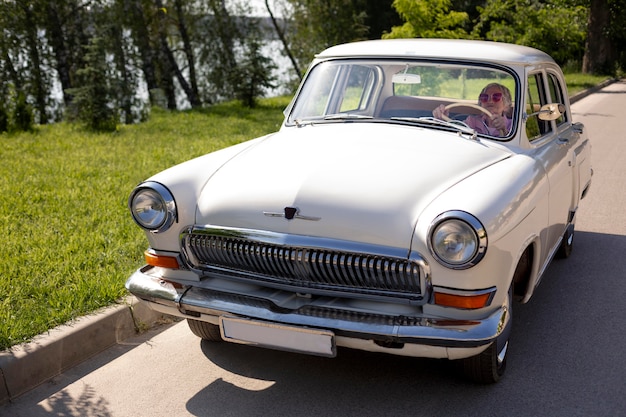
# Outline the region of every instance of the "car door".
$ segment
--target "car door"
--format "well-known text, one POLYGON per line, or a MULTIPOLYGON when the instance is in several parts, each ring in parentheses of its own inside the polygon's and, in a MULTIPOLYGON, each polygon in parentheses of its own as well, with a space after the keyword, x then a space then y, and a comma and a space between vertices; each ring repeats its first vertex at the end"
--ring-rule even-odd
POLYGON ((570 130, 562 128, 566 120, 570 117, 567 113, 563 115, 556 121, 548 121, 540 120, 538 112, 541 106, 553 102, 550 83, 547 72, 537 71, 529 75, 527 80, 526 103, 526 133, 531 145, 531 154, 543 167, 549 183, 548 210, 547 229, 542 232, 542 262, 545 266, 549 256, 555 249, 561 238, 570 219, 572 208, 572 196, 574 192, 574 156, 573 147, 577 139, 570 130))
MULTIPOLYGON (((571 196, 570 209, 572 216, 576 211, 584 189, 588 186, 591 180, 591 169, 590 150, 591 146, 584 131, 584 126, 580 123, 574 123, 568 106, 562 116, 555 120, 557 132, 560 138, 567 141, 572 152, 571 156, 572 160, 573 191, 571 196)), ((566 88, 564 81, 557 73, 548 71, 547 74, 548 87, 552 103, 561 103, 566 104, 567 98, 565 94, 566 88)))

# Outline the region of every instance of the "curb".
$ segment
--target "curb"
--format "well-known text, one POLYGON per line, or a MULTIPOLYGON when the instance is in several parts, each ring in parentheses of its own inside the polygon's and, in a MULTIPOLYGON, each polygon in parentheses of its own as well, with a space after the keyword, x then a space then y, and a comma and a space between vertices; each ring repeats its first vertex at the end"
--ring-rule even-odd
POLYGON ((134 297, 127 297, 122 303, 102 309, 69 323, 57 327, 27 343, 15 346, 0 353, 0 406, 21 395, 91 357, 155 324, 163 315, 154 311, 134 297))
POLYGON ((591 94, 596 92, 603 88, 621 80, 615 78, 606 80, 599 84, 595 86, 582 91, 570 97, 570 104, 573 104, 581 99, 586 97, 591 94))

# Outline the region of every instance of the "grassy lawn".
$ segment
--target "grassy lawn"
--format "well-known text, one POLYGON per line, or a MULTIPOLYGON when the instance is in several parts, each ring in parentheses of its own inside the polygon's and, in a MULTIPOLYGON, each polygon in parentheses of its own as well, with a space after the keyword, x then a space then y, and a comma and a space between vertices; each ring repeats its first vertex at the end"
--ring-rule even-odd
POLYGON ((58 325, 119 300, 127 293, 123 284, 128 276, 143 263, 143 251, 147 245, 143 232, 133 223, 126 206, 128 195, 134 186, 144 179, 172 165, 214 150, 277 130, 282 122, 282 111, 288 103, 288 98, 264 100, 257 109, 249 110, 232 103, 213 107, 208 110, 172 113, 154 110, 149 122, 138 125, 120 127, 120 131, 112 134, 92 134, 65 123, 40 127, 33 133, 0 136, 0 229, 3 235, 0 255, 0 350, 23 342, 58 325))
MULTIPOLYGON (((39 127, 36 132, 0 136, 0 229, 2 233, 2 248, 0 252, 0 350, 21 343, 58 325, 120 300, 126 293, 123 285, 127 277, 144 262, 142 254, 147 244, 142 231, 134 225, 126 207, 128 194, 136 184, 149 176, 175 164, 214 150, 277 130, 282 120, 282 110, 288 103, 288 98, 265 99, 257 109, 249 110, 232 103, 216 106, 206 110, 173 113, 155 110, 147 123, 121 127, 118 132, 110 134, 92 134, 66 123, 39 127)), ((594 77, 571 74, 566 76, 570 95, 603 81, 608 77, 594 77)))
POLYGON ((607 76, 599 76, 577 73, 571 73, 569 74, 565 74, 566 84, 567 82, 568 94, 571 96, 586 89, 590 88, 598 84, 611 78, 607 76))

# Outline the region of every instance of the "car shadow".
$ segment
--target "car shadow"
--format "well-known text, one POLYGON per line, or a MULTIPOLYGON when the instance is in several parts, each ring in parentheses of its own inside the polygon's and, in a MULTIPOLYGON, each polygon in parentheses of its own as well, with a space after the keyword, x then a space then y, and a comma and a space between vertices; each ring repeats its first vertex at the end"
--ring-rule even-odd
POLYGON ((626 345, 623 330, 626 326, 625 277, 623 256, 626 252, 626 236, 577 232, 574 251, 569 259, 553 261, 534 296, 527 304, 514 304, 513 317, 514 323, 506 376, 496 385, 480 385, 467 382, 458 375, 456 363, 452 361, 402 357, 343 349, 339 349, 337 358, 330 359, 225 343, 199 342, 206 359, 229 372, 264 384, 251 389, 247 384, 217 379, 187 401, 187 410, 194 415, 239 415, 309 415, 374 416, 398 414, 486 416, 516 415, 615 415, 616 411, 625 409, 624 361, 621 346, 626 345))

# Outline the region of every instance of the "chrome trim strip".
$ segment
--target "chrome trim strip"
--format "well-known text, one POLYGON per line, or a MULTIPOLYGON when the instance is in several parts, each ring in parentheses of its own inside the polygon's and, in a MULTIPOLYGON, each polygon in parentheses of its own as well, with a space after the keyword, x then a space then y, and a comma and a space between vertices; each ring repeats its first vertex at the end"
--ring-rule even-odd
POLYGON ((242 297, 195 287, 185 287, 178 289, 158 278, 146 274, 146 269, 140 269, 129 278, 125 287, 137 297, 151 303, 153 309, 175 316, 215 322, 215 318, 224 315, 249 318, 281 324, 316 328, 329 330, 340 336, 362 339, 385 340, 392 338, 396 342, 449 347, 472 347, 483 346, 493 341, 509 327, 510 319, 508 303, 499 307, 486 318, 477 320, 453 320, 431 317, 386 316, 320 308, 311 310, 306 308, 284 311, 271 309, 271 303, 249 297, 242 297))

